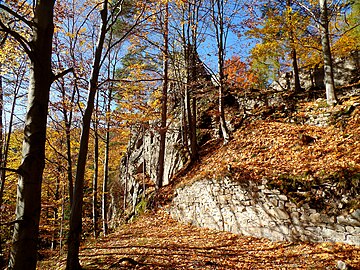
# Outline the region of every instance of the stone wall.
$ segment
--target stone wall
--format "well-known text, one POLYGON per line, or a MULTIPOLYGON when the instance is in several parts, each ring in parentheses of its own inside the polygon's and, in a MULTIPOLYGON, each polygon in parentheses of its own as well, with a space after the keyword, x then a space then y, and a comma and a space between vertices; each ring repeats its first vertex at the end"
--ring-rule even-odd
POLYGON ((269 190, 265 185, 243 184, 236 183, 227 178, 217 180, 202 180, 178 189, 169 210, 172 217, 176 220, 198 226, 227 231, 248 236, 263 237, 273 240, 302 241, 323 242, 321 241, 340 242, 356 245, 360 245, 360 208, 348 215, 332 216, 320 213, 306 205, 299 207, 289 200, 287 196, 283 195, 277 190, 269 190))

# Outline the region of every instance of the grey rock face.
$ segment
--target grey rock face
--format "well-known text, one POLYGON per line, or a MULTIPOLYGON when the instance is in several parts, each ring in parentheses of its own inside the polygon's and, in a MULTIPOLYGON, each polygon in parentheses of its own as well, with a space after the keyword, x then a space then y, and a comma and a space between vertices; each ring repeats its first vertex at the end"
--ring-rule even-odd
MULTIPOLYGON (((120 165, 120 172, 119 177, 116 183, 112 185, 114 189, 110 191, 112 220, 116 220, 120 215, 124 203, 124 199, 121 201, 118 199, 120 195, 116 193, 115 188, 122 190, 122 194, 126 194, 125 200, 127 206, 132 208, 133 212, 137 204, 141 200, 141 196, 149 186, 156 181, 157 173, 159 146, 159 135, 155 128, 140 126, 132 131, 132 136, 129 144, 127 153, 123 158, 120 165)), ((164 185, 168 184, 172 176, 180 170, 187 161, 188 157, 182 145, 182 134, 178 124, 173 122, 169 127, 166 137, 166 144, 164 176, 164 185)))
MULTIPOLYGON (((334 78, 335 86, 341 86, 358 82, 360 78, 359 69, 360 71, 360 52, 353 52, 352 54, 346 57, 338 58, 334 58, 334 78)), ((323 67, 319 65, 319 66, 312 68, 308 68, 308 67, 300 69, 300 77, 301 87, 305 89, 322 89, 325 87, 324 82, 324 72, 323 67)), ((292 77, 292 71, 282 75, 277 81, 272 83, 270 87, 271 88, 278 91, 288 90, 289 86, 294 88, 294 81, 292 77)))

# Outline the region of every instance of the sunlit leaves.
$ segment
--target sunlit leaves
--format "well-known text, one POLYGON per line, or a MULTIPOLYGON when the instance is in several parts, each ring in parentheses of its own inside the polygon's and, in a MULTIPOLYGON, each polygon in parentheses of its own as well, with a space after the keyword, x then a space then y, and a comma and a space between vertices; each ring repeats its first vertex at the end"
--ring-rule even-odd
POLYGON ((239 56, 233 56, 232 58, 225 61, 225 73, 227 77, 227 82, 232 88, 243 89, 249 89, 259 85, 260 83, 259 78, 255 73, 250 70, 250 66, 248 65, 244 62, 242 62, 239 56))

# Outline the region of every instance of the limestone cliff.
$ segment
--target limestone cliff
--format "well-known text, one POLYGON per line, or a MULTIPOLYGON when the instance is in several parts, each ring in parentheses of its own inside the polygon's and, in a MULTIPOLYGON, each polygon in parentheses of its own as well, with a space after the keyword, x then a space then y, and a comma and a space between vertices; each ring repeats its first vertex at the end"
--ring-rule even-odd
MULTIPOLYGON (((127 151, 121 162, 119 170, 120 171, 118 181, 112 185, 112 190, 110 191, 111 199, 111 219, 119 218, 123 213, 124 205, 127 209, 127 214, 136 212, 136 206, 142 199, 145 194, 147 195, 154 190, 154 184, 156 180, 157 174, 159 143, 159 133, 153 125, 149 125, 139 124, 132 129, 127 151), (124 199, 123 194, 126 194, 124 199)), ((169 125, 166 137, 165 168, 164 169, 164 185, 167 185, 176 172, 180 170, 188 160, 188 156, 183 147, 183 142, 180 121, 174 121, 169 125)))

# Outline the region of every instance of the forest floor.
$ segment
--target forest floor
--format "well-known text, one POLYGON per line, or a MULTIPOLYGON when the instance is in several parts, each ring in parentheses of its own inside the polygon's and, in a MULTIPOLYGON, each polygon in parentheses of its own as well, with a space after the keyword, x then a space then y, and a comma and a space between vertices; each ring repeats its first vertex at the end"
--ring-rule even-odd
MULTIPOLYGON (((359 207, 360 145, 360 106, 349 112, 352 104, 360 102, 359 96, 356 100, 349 100, 334 107, 328 107, 313 102, 301 104, 297 111, 298 117, 328 113, 333 115, 333 123, 326 127, 321 127, 292 123, 286 118, 256 120, 248 123, 234 133, 232 141, 226 147, 218 140, 209 141, 202 150, 200 161, 191 169, 179 174, 173 182, 161 190, 161 196, 157 197, 159 203, 155 210, 148 210, 132 222, 123 225, 110 235, 96 239, 86 239, 81 249, 80 260, 84 269, 236 269, 337 269, 337 262, 342 261, 351 269, 360 269, 360 247, 336 243, 303 243, 275 242, 265 239, 248 237, 181 224, 171 219, 165 210, 172 197, 176 188, 206 177, 217 177, 231 174, 233 180, 242 181, 248 179, 259 181, 266 179, 273 182, 276 188, 282 189, 289 181, 297 184, 301 181, 310 185, 323 179, 328 183, 341 187, 345 183, 342 190, 354 190, 350 195, 354 200, 340 211, 350 212, 359 207), (341 182, 333 182, 338 178, 341 182)), ((39 263, 38 269, 65 269, 66 255, 48 254, 39 263)))
MULTIPOLYGON (((360 247, 336 243, 303 243, 275 242, 265 239, 248 237, 181 224, 171 219, 163 208, 156 211, 149 211, 137 219, 132 223, 124 225, 115 232, 106 237, 95 240, 86 241, 80 252, 80 260, 84 269, 92 270, 99 269, 222 269, 335 269, 338 261, 344 262, 353 269, 360 269, 360 247)), ((59 258, 53 255, 38 263, 38 269, 65 269, 66 260, 64 255, 59 258)))

